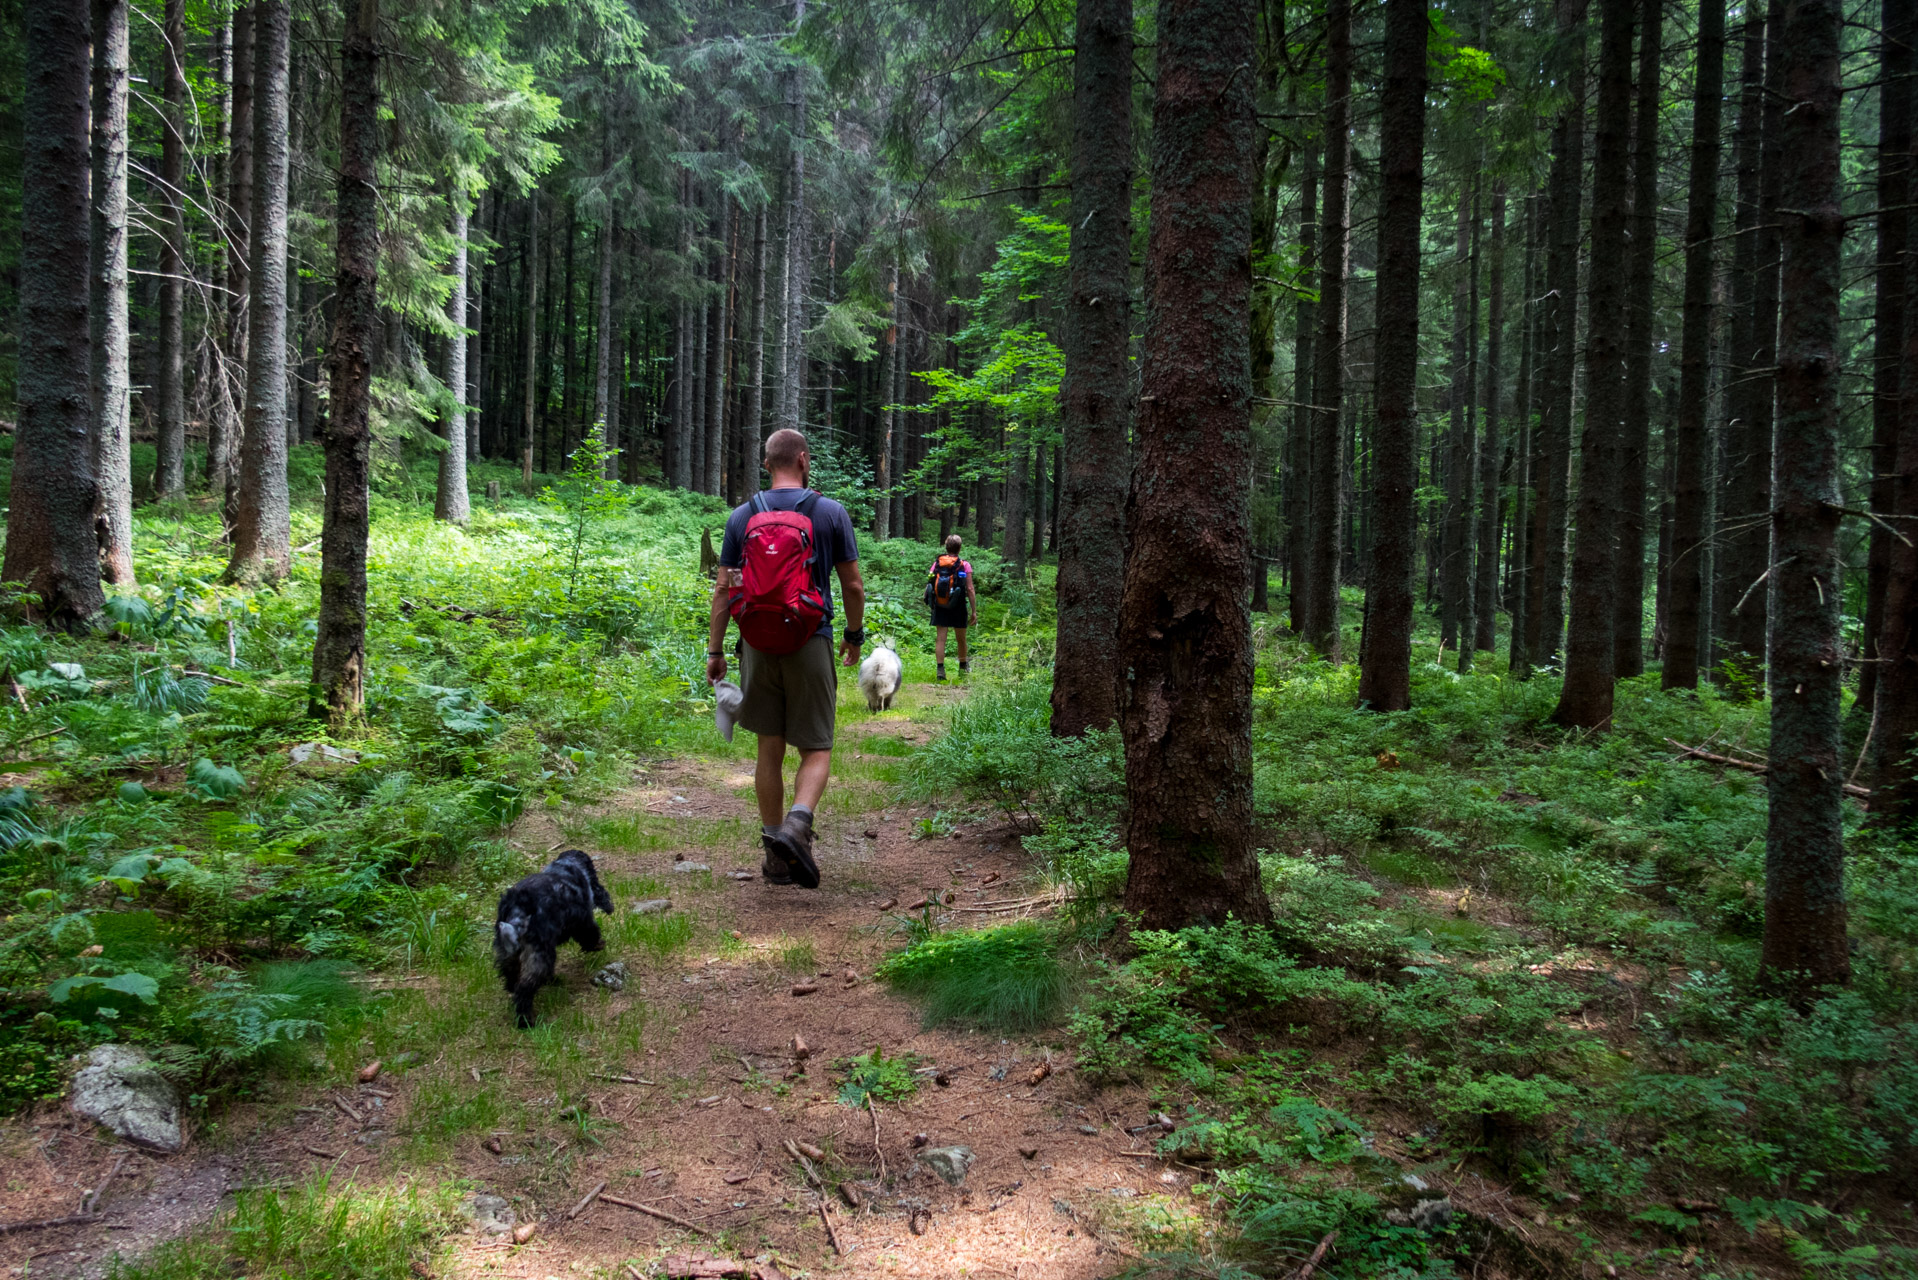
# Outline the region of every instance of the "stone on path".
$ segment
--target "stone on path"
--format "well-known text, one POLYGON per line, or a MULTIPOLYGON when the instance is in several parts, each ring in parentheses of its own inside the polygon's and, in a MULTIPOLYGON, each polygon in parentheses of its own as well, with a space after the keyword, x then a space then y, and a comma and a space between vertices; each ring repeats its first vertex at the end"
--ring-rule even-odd
POLYGON ((627 977, 627 969, 623 962, 615 961, 605 966, 595 974, 592 980, 594 985, 616 992, 623 990, 627 977))
POLYGON ((69 1106, 77 1114, 93 1120, 136 1145, 157 1151, 176 1152, 183 1146, 179 1092, 175 1085, 163 1076, 143 1051, 121 1043, 96 1046, 75 1076, 70 1089, 69 1106))
POLYGON ((459 1213, 473 1222, 477 1230, 487 1235, 503 1235, 512 1232, 517 1223, 516 1213, 503 1197, 487 1193, 470 1193, 459 1205, 459 1213))
POLYGON ((971 1148, 963 1145, 931 1147, 919 1152, 916 1158, 918 1163, 929 1169, 950 1185, 956 1187, 960 1186, 974 1160, 974 1154, 971 1148))
POLYGON ((635 904, 629 909, 631 914, 644 915, 663 913, 671 909, 672 901, 669 897, 645 900, 635 904))

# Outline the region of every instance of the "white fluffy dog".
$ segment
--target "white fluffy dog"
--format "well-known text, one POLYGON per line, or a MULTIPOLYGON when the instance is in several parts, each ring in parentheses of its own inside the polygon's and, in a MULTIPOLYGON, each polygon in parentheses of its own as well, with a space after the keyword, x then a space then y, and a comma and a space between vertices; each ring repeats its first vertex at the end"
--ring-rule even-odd
POLYGON ((902 666, 899 656, 884 640, 862 663, 859 672, 858 683, 870 711, 875 713, 888 708, 901 683, 902 666))

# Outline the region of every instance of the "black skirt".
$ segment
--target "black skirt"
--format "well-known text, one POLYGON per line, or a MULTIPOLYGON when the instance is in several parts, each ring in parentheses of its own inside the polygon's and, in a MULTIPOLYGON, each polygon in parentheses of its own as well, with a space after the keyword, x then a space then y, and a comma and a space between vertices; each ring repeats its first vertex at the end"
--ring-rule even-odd
POLYGON ((934 603, 931 607, 933 627, 965 628, 969 625, 968 608, 964 601, 960 600, 944 606, 934 603))

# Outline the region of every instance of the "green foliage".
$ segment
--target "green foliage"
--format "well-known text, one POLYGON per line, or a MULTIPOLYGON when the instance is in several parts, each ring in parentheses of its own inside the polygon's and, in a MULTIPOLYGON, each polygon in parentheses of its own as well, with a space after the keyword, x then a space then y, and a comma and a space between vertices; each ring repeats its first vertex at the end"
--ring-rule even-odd
POLYGON ((631 500, 627 487, 608 477, 618 451, 607 448, 603 424, 596 424, 571 455, 564 478, 542 490, 541 501, 559 512, 562 518, 554 540, 554 550, 567 563, 567 600, 573 601, 580 583, 583 558, 606 542, 608 523, 627 508, 631 500))
POLYGON ((287 1280, 406 1280, 429 1271, 443 1240, 458 1224, 450 1194, 410 1184, 394 1190, 335 1188, 324 1174, 289 1189, 240 1192, 231 1213, 215 1225, 161 1246, 135 1263, 115 1262, 108 1272, 112 1280, 197 1280, 210 1275, 267 1275, 287 1280))
POLYGON ((1028 920, 986 930, 937 933, 884 960, 874 975, 924 1003, 927 1026, 954 1022, 1001 1030, 1026 1031, 1055 1022, 1067 991, 1066 973, 1057 956, 1058 941, 1051 931, 1028 920))
POLYGON ((867 1053, 846 1058, 834 1065, 842 1072, 842 1081, 837 1097, 842 1104, 857 1108, 866 1106, 869 1099, 881 1102, 899 1102, 911 1097, 917 1090, 917 1080, 913 1072, 918 1060, 911 1052, 888 1057, 880 1046, 867 1053))

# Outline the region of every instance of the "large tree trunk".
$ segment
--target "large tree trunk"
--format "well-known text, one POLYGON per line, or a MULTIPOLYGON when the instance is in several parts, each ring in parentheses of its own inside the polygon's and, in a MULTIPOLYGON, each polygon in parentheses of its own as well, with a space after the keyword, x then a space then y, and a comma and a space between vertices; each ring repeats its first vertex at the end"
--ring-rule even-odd
POLYGON ((1118 605, 1109 586, 1123 574, 1125 535, 1123 498, 1129 470, 1128 426, 1131 415, 1128 351, 1130 336, 1129 283, 1132 166, 1132 0, 1079 0, 1074 68, 1074 120, 1068 292, 1061 344, 1066 364, 1061 393, 1064 443, 1059 467, 1058 616, 1051 699, 1053 734, 1070 737, 1111 726, 1117 718, 1118 681, 1111 658, 1118 627, 1118 605))
POLYGON ((1699 679, 1703 625, 1704 555, 1708 532, 1710 440, 1707 415, 1710 383, 1714 261, 1721 141, 1725 0, 1700 0, 1686 233, 1678 392, 1674 432, 1672 546, 1666 587, 1668 627, 1663 646, 1661 685, 1666 690, 1696 688, 1699 679))
POLYGON ((718 252, 711 267, 717 291, 709 307, 709 329, 706 339, 705 375, 704 492, 715 495, 724 494, 723 458, 726 435, 726 408, 729 292, 727 286, 732 200, 722 192, 717 195, 718 213, 718 252))
POLYGON ((1470 331, 1472 182, 1468 179, 1460 185, 1454 249, 1449 381, 1446 393, 1448 422, 1437 451, 1444 504, 1440 520, 1440 546, 1439 581, 1441 650, 1456 648, 1469 580, 1470 553, 1467 549, 1467 531, 1471 528, 1465 458, 1468 427, 1467 404, 1471 396, 1467 353, 1470 331))
POLYGON ((1614 592, 1613 655, 1615 677, 1628 680, 1644 673, 1645 542, 1655 313, 1654 300, 1658 238, 1658 195, 1657 148, 1661 94, 1662 8, 1659 0, 1642 0, 1637 102, 1634 111, 1631 241, 1628 260, 1626 352, 1627 370, 1619 453, 1616 580, 1614 592))
POLYGON ((1555 126, 1549 187, 1551 227, 1543 346, 1546 371, 1541 449, 1543 468, 1534 525, 1532 557, 1533 587, 1529 621, 1535 639, 1529 646, 1534 663, 1551 664, 1558 660, 1564 635, 1569 482, 1578 328, 1577 313, 1585 119, 1586 53, 1585 0, 1558 0, 1558 35, 1568 101, 1555 126))
POLYGON ((1320 239, 1318 333, 1314 348, 1314 418, 1311 444, 1309 577, 1307 591, 1307 639, 1319 653, 1335 664, 1342 662, 1341 543, 1344 524, 1343 365, 1347 320, 1346 281, 1350 251, 1350 142, 1352 57, 1350 0, 1327 0, 1325 142, 1320 239))
POLYGON ((206 471, 209 491, 220 506, 224 523, 229 530, 233 521, 246 369, 250 350, 248 305, 251 293, 247 279, 250 250, 247 216, 251 205, 253 156, 254 5, 244 3, 233 10, 229 89, 228 130, 223 217, 227 252, 227 289, 221 375, 208 424, 206 471))
MULTIPOLYGON (((1876 651, 1880 673, 1872 713, 1869 744, 1871 754, 1870 807, 1873 824, 1911 826, 1918 817, 1918 771, 1911 762, 1918 751, 1918 542, 1907 535, 1918 526, 1918 326, 1906 325, 1902 355, 1902 405, 1892 432, 1889 494, 1882 507, 1872 502, 1907 537, 1893 538, 1886 560, 1886 593, 1876 651)), ((1906 289, 1911 288, 1914 274, 1906 276, 1906 289)))
POLYGON ((447 200, 453 246, 451 273, 453 280, 447 303, 447 321, 453 332, 446 342, 442 378, 455 401, 441 425, 441 438, 446 447, 440 455, 435 500, 435 519, 463 525, 470 519, 470 500, 467 483, 466 422, 467 348, 465 338, 469 268, 468 235, 470 217, 466 192, 457 186, 448 191, 447 200))
MULTIPOLYGON (((1918 38, 1918 1, 1883 0, 1879 79, 1881 83, 1877 159, 1877 247, 1873 359, 1871 477, 1867 506, 1878 514, 1893 511, 1904 371, 1901 365, 1907 327, 1906 304, 1911 183, 1913 39, 1918 38)), ((1880 636, 1886 624, 1886 600, 1895 534, 1875 521, 1868 532, 1867 580, 1859 676, 1853 715, 1869 723, 1882 672, 1880 636)))
POLYGON ((618 398, 624 379, 620 358, 614 297, 615 279, 616 233, 610 215, 601 229, 597 323, 597 374, 595 388, 595 423, 607 455, 604 467, 604 478, 616 481, 618 477, 618 398))
POLYGON ((1747 30, 1746 50, 1745 99, 1741 105, 1740 138, 1740 165, 1741 234, 1737 254, 1750 265, 1742 286, 1744 303, 1734 333, 1724 450, 1729 470, 1719 522, 1719 567, 1715 598, 1723 657, 1718 669, 1733 696, 1756 696, 1763 675, 1767 640, 1768 591, 1757 589, 1770 563, 1771 470, 1777 340, 1780 236, 1776 224, 1780 181, 1781 112, 1775 97, 1785 56, 1779 45, 1783 15, 1777 2, 1761 24, 1755 6, 1747 30))
POLYGON ((160 305, 157 384, 157 453, 153 489, 156 498, 171 498, 184 492, 186 429, 184 362, 184 315, 187 238, 184 211, 186 97, 184 0, 165 0, 162 52, 163 70, 161 144, 161 179, 157 193, 161 231, 159 241, 160 305))
MULTIPOLYGON (((1291 630, 1303 635, 1307 608, 1306 585, 1309 574, 1310 495, 1308 490, 1313 398, 1312 372, 1315 362, 1316 294, 1300 289, 1296 303, 1292 400, 1285 489, 1287 578, 1291 630)), ((1319 151, 1308 143, 1303 150, 1299 223, 1299 268, 1302 278, 1310 280, 1317 269, 1317 235, 1319 172, 1319 151)))
POLYGON ((343 33, 339 176, 336 219, 338 272, 334 329, 328 347, 331 382, 331 412, 325 437, 326 477, 322 539, 321 597, 313 665, 313 712, 342 727, 359 717, 363 703, 365 673, 366 565, 369 519, 371 358, 379 324, 378 301, 378 0, 348 0, 343 33))
MULTIPOLYGON (((783 353, 778 427, 802 429, 803 387, 806 367, 805 334, 806 299, 810 284, 809 223, 805 183, 805 149, 808 109, 803 67, 797 66, 789 75, 790 139, 786 220, 786 291, 782 329, 783 353)), ((806 0, 793 0, 795 31, 804 23, 806 0)))
POLYGON ((1474 650, 1490 652, 1496 649, 1499 549, 1501 529, 1500 471, 1503 446, 1500 439, 1500 403, 1502 391, 1506 194, 1503 181, 1494 183, 1490 207, 1491 237, 1488 276, 1487 342, 1482 399, 1483 425, 1479 447, 1478 487, 1480 498, 1476 575, 1474 584, 1475 608, 1474 650))
POLYGON ((129 45, 127 0, 92 0, 90 259, 89 286, 91 442, 99 505, 95 520, 103 577, 127 589, 135 585, 132 551, 132 484, 130 450, 131 391, 129 369, 128 274, 127 112, 129 45))
POLYGON ((886 284, 890 323, 885 335, 878 375, 878 422, 875 455, 876 467, 875 486, 881 496, 874 502, 873 535, 876 541, 883 541, 892 536, 890 524, 891 505, 884 493, 896 481, 891 471, 892 437, 895 427, 895 413, 892 408, 891 390, 894 380, 894 365, 898 358, 899 309, 897 265, 888 266, 886 284))
POLYGON ((749 382, 747 389, 743 434, 746 474, 742 482, 742 493, 749 494, 757 490, 761 451, 765 434, 764 392, 766 326, 767 259, 769 251, 767 210, 762 206, 756 213, 754 227, 754 291, 750 325, 749 382))
MULTIPOLYGON (((906 476, 905 453, 908 415, 901 411, 894 414, 889 473, 893 478, 889 504, 891 509, 890 526, 895 536, 906 536, 906 476)), ((894 363, 892 384, 885 392, 893 403, 903 405, 906 400, 907 371, 910 364, 910 347, 908 326, 901 324, 899 345, 894 363)), ((902 323, 910 313, 903 303, 898 313, 902 323)))
POLYGON ((1146 273, 1149 303, 1143 344, 1137 463, 1127 501, 1129 542, 1114 667, 1125 674, 1120 717, 1125 749, 1130 865, 1124 908, 1148 929, 1271 919, 1252 842, 1249 482, 1250 476, 1249 248, 1255 124, 1252 77, 1241 72, 1254 32, 1249 0, 1161 0, 1146 273))
POLYGON ((1779 208, 1783 246, 1772 540, 1777 561, 1769 575, 1770 725, 1765 920, 1760 971, 1771 983, 1803 994, 1848 980, 1840 743, 1843 650, 1840 623, 1842 568, 1838 544, 1841 497, 1839 398, 1843 352, 1839 342, 1841 267, 1845 223, 1840 206, 1840 44, 1844 15, 1839 0, 1793 0, 1777 43, 1778 87, 1791 110, 1781 112, 1779 208))
POLYGON ((1536 194, 1526 197, 1522 303, 1519 310, 1520 357, 1514 395, 1518 432, 1514 453, 1514 501, 1512 513, 1512 546, 1509 562, 1511 613, 1508 671, 1516 679, 1525 680, 1532 673, 1530 605, 1531 595, 1530 577, 1532 514, 1535 508, 1537 468, 1534 459, 1537 436, 1534 368, 1537 360, 1539 242, 1541 233, 1541 198, 1536 194))
POLYGON ((90 387, 88 315, 89 211, 89 5, 86 0, 39 0, 26 6, 23 116, 22 211, 18 399, 3 576, 35 594, 29 616, 67 629, 92 625, 105 607, 94 521, 98 493, 89 445, 90 387))
POLYGON ((1633 19, 1636 0, 1602 0, 1591 227, 1593 269, 1589 274, 1589 325, 1586 349, 1587 398, 1580 452, 1580 475, 1564 684, 1552 721, 1566 727, 1593 728, 1609 726, 1613 707, 1618 451, 1625 394, 1626 350, 1624 338, 1626 315, 1625 263, 1631 223, 1629 175, 1633 19))
POLYGON ((524 330, 523 415, 521 449, 522 486, 529 495, 532 490, 534 437, 537 427, 539 301, 538 296, 538 214, 539 196, 536 189, 527 200, 527 229, 522 274, 525 297, 524 330))
POLYGON ((246 414, 233 523, 233 552, 226 574, 230 581, 254 584, 282 580, 291 570, 290 509, 287 475, 286 416, 287 397, 286 314, 288 245, 289 101, 290 0, 256 0, 254 11, 253 189, 250 200, 249 329, 246 414))
POLYGON ((1420 238, 1426 105, 1428 18, 1426 0, 1387 0, 1385 74, 1381 113, 1376 374, 1377 419, 1372 434, 1372 560, 1362 644, 1358 704, 1379 712, 1409 709, 1417 528, 1418 440, 1417 399, 1420 238))

